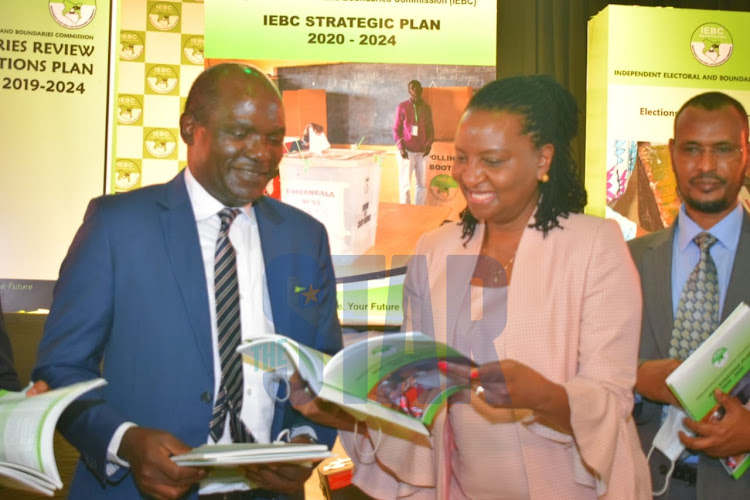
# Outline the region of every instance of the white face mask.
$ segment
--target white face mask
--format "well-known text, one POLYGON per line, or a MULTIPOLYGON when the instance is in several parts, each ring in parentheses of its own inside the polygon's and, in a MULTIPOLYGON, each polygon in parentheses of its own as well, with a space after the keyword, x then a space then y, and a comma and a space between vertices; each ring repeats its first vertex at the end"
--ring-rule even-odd
POLYGON ((665 483, 661 489, 653 492, 653 496, 659 496, 665 493, 668 487, 670 479, 676 463, 685 450, 684 444, 680 441, 678 433, 680 430, 690 436, 694 436, 694 433, 685 427, 682 420, 687 417, 686 413, 681 409, 670 405, 667 408, 666 417, 654 438, 651 448, 646 459, 649 460, 654 449, 655 448, 661 451, 669 460, 671 465, 669 471, 665 477, 665 483))

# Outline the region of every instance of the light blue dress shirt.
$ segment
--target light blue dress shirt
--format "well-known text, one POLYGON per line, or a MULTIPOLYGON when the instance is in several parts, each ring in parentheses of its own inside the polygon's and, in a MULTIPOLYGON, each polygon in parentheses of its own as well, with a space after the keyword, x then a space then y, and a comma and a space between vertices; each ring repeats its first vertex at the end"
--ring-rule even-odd
MULTIPOLYGON (((700 259, 700 250, 693 240, 701 232, 707 231, 718 240, 710 249, 710 254, 717 268, 720 294, 720 317, 724 306, 725 298, 738 244, 741 229, 743 213, 743 208, 739 203, 736 208, 711 228, 705 230, 697 224, 686 214, 684 204, 681 208, 676 226, 672 252, 672 273, 671 277, 672 293, 673 317, 677 314, 678 303, 685 283, 700 259)), ((684 463, 697 464, 698 460, 698 454, 691 454, 682 459, 684 463)), ((666 405, 662 413, 662 422, 666 416, 666 405)))

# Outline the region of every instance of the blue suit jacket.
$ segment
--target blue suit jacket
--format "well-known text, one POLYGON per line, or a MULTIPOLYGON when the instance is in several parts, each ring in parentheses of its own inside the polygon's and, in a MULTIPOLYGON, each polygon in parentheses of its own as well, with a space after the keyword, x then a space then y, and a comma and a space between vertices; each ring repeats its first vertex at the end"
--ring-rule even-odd
MULTIPOLYGON (((194 216, 182 173, 167 184, 147 187, 133 192, 93 199, 62 265, 32 379, 44 379, 54 388, 101 376, 108 380, 108 385, 79 399, 62 415, 58 428, 82 455, 71 489, 71 498, 138 498, 132 476, 124 468, 115 478, 105 478, 106 450, 114 431, 125 421, 170 432, 192 447, 206 443, 213 404, 214 375, 209 306, 204 268, 194 216)), ((341 348, 341 332, 336 313, 335 281, 326 231, 318 221, 290 206, 265 197, 255 204, 275 331, 330 354, 341 348), (318 288, 317 301, 308 301, 299 291, 318 288)), ((270 435, 297 425, 313 425, 286 403, 277 403, 270 435)), ((320 441, 332 446, 336 433, 331 429, 315 426, 320 441)))

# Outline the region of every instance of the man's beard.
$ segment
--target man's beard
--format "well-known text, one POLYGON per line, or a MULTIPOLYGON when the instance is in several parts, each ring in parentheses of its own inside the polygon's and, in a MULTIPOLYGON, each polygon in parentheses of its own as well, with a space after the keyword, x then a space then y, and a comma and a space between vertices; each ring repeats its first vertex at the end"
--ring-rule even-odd
POLYGON ((687 205, 698 212, 707 213, 719 213, 730 207, 730 201, 724 198, 716 200, 704 202, 696 200, 692 198, 683 198, 687 205))
MULTIPOLYGON (((724 197, 716 200, 708 201, 700 201, 691 197, 685 196, 681 193, 678 194, 688 206, 699 212, 712 214, 721 212, 729 208, 736 198, 737 192, 731 193, 727 192, 724 197)), ((705 178, 719 182, 726 187, 727 183, 727 180, 713 173, 709 173, 698 177, 695 179, 705 178)))

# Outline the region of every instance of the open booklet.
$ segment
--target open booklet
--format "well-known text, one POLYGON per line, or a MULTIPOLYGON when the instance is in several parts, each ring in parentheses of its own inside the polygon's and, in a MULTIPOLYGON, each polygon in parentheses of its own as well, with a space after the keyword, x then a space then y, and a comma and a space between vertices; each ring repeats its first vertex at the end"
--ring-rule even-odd
MULTIPOLYGON (((750 410, 750 307, 744 303, 740 303, 711 336, 698 347, 666 380, 667 384, 690 417, 695 420, 720 420, 724 414, 724 408, 718 404, 714 394, 716 388, 738 398, 743 405, 750 410)), ((750 452, 720 459, 725 468, 733 477, 738 478, 750 467, 750 452)))
POLYGON ((445 368, 445 361, 473 365, 472 361, 456 350, 419 332, 407 332, 381 335, 369 338, 348 346, 332 356, 326 354, 281 335, 267 335, 254 338, 238 348, 246 360, 259 369, 273 371, 286 378, 296 371, 318 397, 338 405, 359 420, 374 417, 425 435, 429 434, 426 425, 430 425, 437 412, 450 395, 467 387, 466 381, 451 377, 445 368))
POLYGON ((82 394, 107 383, 104 379, 98 378, 50 391, 31 397, 26 397, 24 392, 13 392, 0 390, 0 486, 29 491, 50 496, 63 485, 58 472, 53 446, 54 433, 57 422, 64 409, 82 394))

